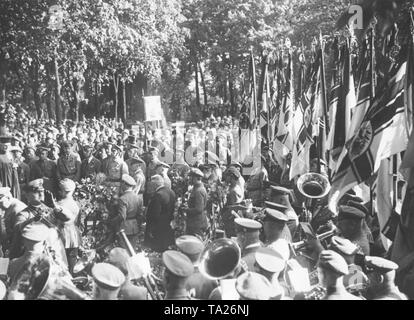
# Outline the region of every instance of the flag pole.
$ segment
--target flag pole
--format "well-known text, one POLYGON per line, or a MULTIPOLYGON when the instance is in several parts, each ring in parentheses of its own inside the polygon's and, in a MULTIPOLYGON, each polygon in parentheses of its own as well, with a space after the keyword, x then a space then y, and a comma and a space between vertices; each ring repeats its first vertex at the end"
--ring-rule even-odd
POLYGON ((251 45, 250 50, 250 58, 252 65, 252 70, 251 68, 252 76, 253 88, 252 88, 254 107, 255 123, 255 127, 257 128, 259 121, 259 117, 257 105, 257 94, 256 90, 257 86, 256 81, 256 76, 255 61, 253 53, 253 48, 251 45))

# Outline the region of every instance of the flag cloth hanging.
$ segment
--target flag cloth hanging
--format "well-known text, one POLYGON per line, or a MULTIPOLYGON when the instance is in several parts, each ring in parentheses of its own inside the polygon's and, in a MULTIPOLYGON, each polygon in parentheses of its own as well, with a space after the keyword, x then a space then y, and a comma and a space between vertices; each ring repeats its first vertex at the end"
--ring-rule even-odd
POLYGON ((294 88, 293 83, 293 67, 292 56, 290 52, 288 54, 288 64, 286 69, 284 90, 282 96, 282 103, 280 113, 278 119, 278 123, 277 128, 276 137, 273 144, 273 149, 275 157, 282 169, 285 165, 285 161, 287 156, 293 149, 294 140, 293 133, 293 121, 294 101, 293 92, 294 88))
POLYGON ((250 129, 252 130, 256 128, 257 116, 257 107, 256 78, 256 74, 254 57, 252 52, 250 52, 249 71, 249 75, 250 97, 249 115, 250 125, 250 129))
POLYGON ((314 114, 315 98, 319 85, 318 81, 319 65, 319 60, 317 58, 311 66, 309 81, 307 88, 304 92, 295 112, 293 123, 293 131, 295 139, 292 154, 292 158, 290 170, 290 180, 297 176, 308 172, 310 166, 309 155, 310 147, 314 142, 312 138, 314 122, 313 124, 314 114))
POLYGON ((258 101, 258 107, 260 111, 260 127, 262 134, 263 140, 263 144, 269 146, 269 142, 271 138, 270 118, 270 114, 272 106, 271 98, 270 94, 269 75, 269 64, 270 58, 271 57, 267 56, 263 58, 261 80, 259 88, 258 101))
POLYGON ((394 68, 393 75, 386 85, 380 90, 380 94, 374 99, 366 113, 357 133, 350 142, 348 147, 344 149, 344 155, 338 163, 338 169, 333 178, 329 206, 332 211, 335 212, 338 200, 351 188, 366 180, 378 170, 382 160, 405 150, 407 146, 408 137, 406 127, 407 123, 406 118, 406 105, 404 95, 404 91, 407 72, 407 60, 405 59, 394 68))

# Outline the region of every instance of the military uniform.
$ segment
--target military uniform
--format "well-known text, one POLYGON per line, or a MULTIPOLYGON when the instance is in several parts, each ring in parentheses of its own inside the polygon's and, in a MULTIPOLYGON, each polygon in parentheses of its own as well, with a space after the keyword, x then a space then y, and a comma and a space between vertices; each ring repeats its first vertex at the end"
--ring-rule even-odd
POLYGON ((191 274, 193 274, 194 270, 193 264, 192 264, 190 259, 185 255, 177 251, 168 250, 163 253, 162 258, 164 264, 167 272, 173 275, 176 278, 170 279, 178 282, 176 283, 172 283, 169 288, 165 288, 167 289, 165 300, 191 300, 189 293, 185 287, 186 281, 191 274))
MULTIPOLYGON (((189 234, 195 235, 197 234, 202 236, 208 227, 208 223, 206 214, 206 210, 208 195, 203 183, 200 181, 195 184, 189 198, 188 205, 186 225, 186 233, 189 234)), ((197 175, 201 177, 203 175, 200 170, 194 169, 191 174, 197 175)))
POLYGON ((95 157, 93 156, 88 159, 84 159, 81 164, 81 179, 91 176, 96 176, 96 174, 100 173, 102 165, 100 160, 99 160, 95 157))
POLYGON ((246 184, 246 189, 248 198, 252 199, 254 207, 255 206, 261 206, 264 200, 264 195, 265 183, 269 181, 268 174, 268 173, 264 166, 262 166, 259 171, 255 172, 248 180, 246 184))
POLYGON ((118 297, 121 286, 125 283, 125 277, 121 270, 114 266, 108 263, 99 263, 94 265, 91 271, 92 276, 96 285, 95 300, 118 300, 118 297))
MULTIPOLYGON (((224 229, 227 237, 231 237, 236 235, 234 225, 234 216, 232 213, 233 210, 231 206, 241 203, 244 199, 244 193, 239 184, 234 185, 230 186, 227 197, 227 201, 226 206, 222 212, 223 217, 224 229)), ((241 177, 236 168, 231 168, 227 170, 226 174, 234 174, 236 178, 241 177)))
POLYGON ((238 236, 244 233, 248 233, 252 234, 251 239, 251 243, 247 244, 243 249, 242 247, 241 257, 247 267, 249 271, 255 271, 255 265, 256 261, 255 254, 258 249, 263 246, 259 239, 259 232, 262 227, 260 223, 256 221, 251 219, 241 218, 237 218, 233 221, 236 225, 236 231, 238 236), (257 238, 253 235, 257 233, 257 238))
POLYGON ((80 181, 81 171, 81 164, 80 159, 78 154, 70 153, 69 154, 65 156, 61 156, 57 161, 57 174, 58 180, 61 180, 65 178, 71 179, 71 180, 79 182, 80 181))
POLYGON ((236 281, 236 290, 240 296, 240 300, 269 300, 274 293, 271 283, 262 275, 255 272, 246 272, 239 276, 236 281))
POLYGON ((32 163, 30 167, 30 181, 38 179, 43 179, 44 183, 43 185, 45 189, 53 193, 56 191, 57 167, 55 163, 51 160, 48 159, 44 161, 42 160, 38 160, 32 163))

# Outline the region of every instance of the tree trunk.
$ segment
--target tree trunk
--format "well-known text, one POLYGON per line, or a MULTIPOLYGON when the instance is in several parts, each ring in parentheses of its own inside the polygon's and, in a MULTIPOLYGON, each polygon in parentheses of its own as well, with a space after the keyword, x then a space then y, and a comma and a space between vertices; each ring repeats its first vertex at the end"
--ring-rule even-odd
POLYGON ((235 115, 235 108, 236 110, 235 101, 234 88, 233 81, 230 75, 229 77, 229 90, 230 100, 231 108, 230 113, 231 115, 235 115))
POLYGON ((95 81, 95 110, 97 114, 97 118, 101 117, 100 116, 100 112, 99 99, 98 89, 99 91, 98 84, 98 77, 95 81))
POLYGON ((55 80, 55 86, 56 84, 55 91, 55 106, 56 122, 59 123, 62 121, 62 114, 61 95, 61 86, 59 74, 59 69, 57 57, 57 53, 55 52, 54 62, 55 80))
POLYGON ((118 121, 118 93, 119 79, 115 73, 114 73, 113 77, 113 81, 115 96, 115 121, 118 121))
POLYGON ((80 87, 79 82, 78 80, 74 80, 73 83, 74 94, 73 113, 74 119, 77 123, 79 120, 79 115, 80 97, 80 87))
POLYGON ((123 106, 123 116, 124 124, 126 124, 127 117, 127 113, 126 96, 126 82, 124 81, 122 81, 122 90, 123 106))
POLYGON ((195 79, 196 97, 196 103, 198 110, 196 111, 200 110, 200 96, 199 87, 198 70, 198 65, 196 61, 195 61, 194 65, 195 75, 195 79))
POLYGON ((208 100, 207 97, 207 93, 205 81, 204 76, 204 74, 200 63, 199 65, 200 73, 202 86, 204 95, 204 106, 207 107, 208 100))
POLYGON ((49 120, 55 119, 53 110, 52 105, 52 90, 49 88, 48 92, 46 96, 46 101, 48 116, 49 120))

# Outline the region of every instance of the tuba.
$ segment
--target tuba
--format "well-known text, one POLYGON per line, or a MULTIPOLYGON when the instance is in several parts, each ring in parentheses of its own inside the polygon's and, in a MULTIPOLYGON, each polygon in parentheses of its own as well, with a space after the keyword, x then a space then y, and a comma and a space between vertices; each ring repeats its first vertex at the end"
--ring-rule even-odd
POLYGON ((306 200, 303 204, 303 209, 305 217, 305 222, 310 222, 313 216, 312 214, 316 206, 316 201, 321 199, 328 195, 331 187, 330 183, 327 177, 321 174, 312 172, 304 174, 297 179, 297 187, 300 193, 304 196, 306 200))
POLYGON ((209 279, 216 280, 224 279, 236 271, 241 264, 241 250, 238 244, 233 240, 226 238, 221 238, 216 240, 215 240, 208 244, 203 251, 200 256, 199 271, 209 279))
POLYGON ((76 288, 76 286, 72 283, 70 275, 57 264, 53 260, 50 256, 42 254, 44 255, 39 255, 25 264, 11 285, 8 299, 11 300, 92 300, 88 295, 76 288))

